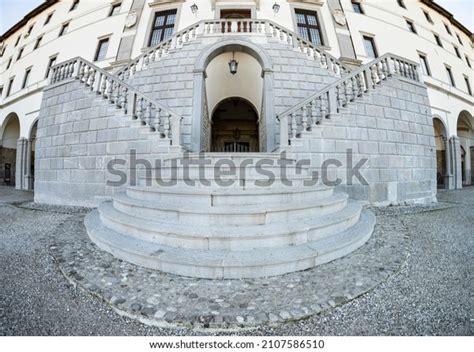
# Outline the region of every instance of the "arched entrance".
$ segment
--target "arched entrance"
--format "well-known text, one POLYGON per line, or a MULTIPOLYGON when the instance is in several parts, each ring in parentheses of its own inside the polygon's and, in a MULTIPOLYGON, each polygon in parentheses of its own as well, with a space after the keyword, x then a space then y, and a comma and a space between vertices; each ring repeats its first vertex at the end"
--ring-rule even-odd
POLYGON ((473 149, 474 145, 474 119, 472 115, 467 111, 462 111, 459 115, 457 123, 457 134, 459 138, 460 149, 459 162, 461 181, 463 186, 474 184, 473 165, 474 158, 472 154, 473 149))
POLYGON ((11 185, 13 186, 17 184, 15 178, 16 176, 17 144, 20 134, 20 124, 18 116, 14 113, 10 113, 6 118, 0 131, 1 132, 0 151, 0 184, 11 185))
MULTIPOLYGON (((258 140, 258 148, 253 148, 261 152, 275 150, 276 132, 273 97, 273 84, 272 65, 269 57, 260 46, 244 38, 239 37, 220 41, 207 47, 196 60, 194 82, 194 93, 191 138, 191 151, 207 151, 216 150, 213 145, 212 135, 216 135, 213 131, 214 115, 215 111, 222 108, 221 102, 231 108, 232 100, 238 99, 238 106, 247 102, 252 106, 258 122, 258 134, 254 140, 258 140), (233 58, 238 62, 238 71, 233 73, 229 69, 229 63, 233 58)), ((235 144, 236 148, 246 148, 246 144, 235 144)), ((253 149, 249 141, 248 150, 253 149)), ((239 133, 234 128, 235 133, 239 133)), ((238 143, 234 139, 233 143, 238 143)))
POLYGON ((211 151, 214 152, 259 152, 259 141, 258 114, 253 105, 245 99, 238 97, 232 97, 224 100, 219 103, 215 109, 212 116, 211 151))
POLYGON ((450 168, 450 164, 448 159, 450 156, 448 151, 449 149, 447 146, 447 134, 445 126, 440 119, 435 117, 433 120, 434 133, 436 149, 437 180, 437 187, 443 189, 449 188, 449 176, 451 172, 450 168))

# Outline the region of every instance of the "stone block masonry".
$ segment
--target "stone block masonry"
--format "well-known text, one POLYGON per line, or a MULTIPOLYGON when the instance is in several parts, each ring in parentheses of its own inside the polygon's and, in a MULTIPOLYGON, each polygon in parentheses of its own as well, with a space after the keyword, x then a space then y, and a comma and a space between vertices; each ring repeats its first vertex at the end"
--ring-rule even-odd
POLYGON ((301 146, 293 146, 291 150, 296 152, 299 158, 306 157, 308 153, 318 155, 320 162, 312 167, 317 171, 321 171, 322 161, 330 159, 338 160, 343 164, 335 175, 343 181, 339 188, 348 193, 353 198, 379 205, 416 202, 425 203, 436 200, 436 148, 426 87, 422 84, 395 77, 391 77, 367 95, 357 99, 321 125, 313 127, 313 131, 305 135, 301 146), (352 186, 346 183, 347 164, 345 151, 350 149, 353 154, 353 166, 363 159, 368 160, 360 172, 367 182, 366 186, 354 177, 352 186), (405 110, 405 106, 411 106, 410 111, 405 110))

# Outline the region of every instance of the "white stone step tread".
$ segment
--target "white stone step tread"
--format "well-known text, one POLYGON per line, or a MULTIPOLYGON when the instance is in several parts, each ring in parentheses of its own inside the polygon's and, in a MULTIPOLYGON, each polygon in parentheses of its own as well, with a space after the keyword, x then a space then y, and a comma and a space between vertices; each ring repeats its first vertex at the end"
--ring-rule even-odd
POLYGON ((279 248, 246 250, 242 251, 180 249, 159 245, 120 234, 104 226, 100 220, 98 212, 94 211, 87 216, 85 222, 88 233, 92 240, 101 248, 124 260, 146 267, 180 275, 207 278, 230 278, 257 277, 278 275, 297 270, 304 270, 339 258, 351 252, 364 244, 371 236, 375 223, 375 217, 371 212, 364 210, 359 221, 350 228, 329 238, 302 245, 279 248))
POLYGON ((198 207, 191 205, 181 205, 141 200, 130 197, 125 193, 119 193, 114 196, 113 201, 139 208, 157 209, 166 212, 172 212, 198 214, 229 215, 248 215, 263 214, 271 212, 280 212, 305 209, 310 208, 321 208, 348 201, 348 195, 345 193, 334 193, 331 197, 295 204, 269 204, 247 205, 241 205, 237 207, 233 205, 203 206, 198 207))
POLYGON ((133 228, 148 234, 160 234, 168 236, 184 237, 191 238, 219 238, 223 239, 250 238, 270 236, 276 236, 308 231, 312 229, 323 228, 352 219, 360 214, 362 207, 358 202, 349 201, 346 207, 336 213, 319 217, 316 215, 304 221, 300 219, 294 222, 275 223, 262 225, 231 226, 208 226, 202 225, 198 226, 160 221, 155 221, 151 219, 138 218, 121 212, 114 208, 112 202, 104 202, 98 208, 101 218, 123 226, 129 228, 133 228))

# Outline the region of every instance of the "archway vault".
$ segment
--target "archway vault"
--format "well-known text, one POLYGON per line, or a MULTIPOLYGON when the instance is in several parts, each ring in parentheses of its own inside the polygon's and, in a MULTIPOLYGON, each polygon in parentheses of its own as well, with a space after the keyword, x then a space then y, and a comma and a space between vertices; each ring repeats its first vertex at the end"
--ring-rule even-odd
POLYGON ((210 140, 211 126, 210 121, 213 107, 209 107, 208 102, 206 82, 208 68, 212 61, 222 55, 229 53, 237 53, 243 56, 249 56, 258 62, 260 68, 259 72, 254 72, 262 82, 260 105, 244 96, 247 100, 251 100, 254 105, 258 105, 259 123, 259 135, 260 151, 272 151, 275 149, 276 131, 276 126, 274 110, 273 85, 273 78, 272 63, 268 55, 263 48, 247 39, 242 37, 229 38, 210 45, 203 50, 196 60, 194 74, 194 87, 191 141, 191 150, 196 151, 209 150, 210 145, 206 142, 210 140))

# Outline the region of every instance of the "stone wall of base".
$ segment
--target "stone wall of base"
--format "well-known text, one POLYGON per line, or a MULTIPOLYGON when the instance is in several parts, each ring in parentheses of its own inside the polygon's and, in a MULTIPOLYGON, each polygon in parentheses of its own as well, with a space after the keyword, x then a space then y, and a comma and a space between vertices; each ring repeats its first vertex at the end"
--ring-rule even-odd
POLYGON ((436 200, 436 151, 431 111, 425 85, 394 77, 384 82, 369 94, 352 103, 331 119, 323 121, 322 125, 315 127, 300 139, 294 139, 291 150, 295 152, 298 159, 309 159, 313 168, 321 174, 324 162, 331 164, 327 168, 328 179, 332 181, 339 179, 341 188, 353 198, 367 201, 373 204, 390 204, 420 202, 430 202, 436 200), (351 176, 350 170, 365 159, 360 171, 363 180, 351 176))

